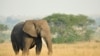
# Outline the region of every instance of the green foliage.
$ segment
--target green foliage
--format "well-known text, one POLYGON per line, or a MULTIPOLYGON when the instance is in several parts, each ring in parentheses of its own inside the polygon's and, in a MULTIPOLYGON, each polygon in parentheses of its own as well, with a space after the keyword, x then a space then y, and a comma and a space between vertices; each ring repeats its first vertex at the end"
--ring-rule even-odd
POLYGON ((10 36, 2 32, 5 31, 8 29, 8 26, 3 24, 0 24, 0 43, 3 43, 7 38, 8 40, 8 36, 10 36))
POLYGON ((0 24, 0 31, 3 31, 8 29, 8 26, 3 24, 0 24))
POLYGON ((59 38, 54 38, 52 39, 53 43, 64 43, 64 41, 63 37, 57 37, 59 38))
POLYGON ((84 40, 87 41, 91 39, 91 35, 94 31, 90 29, 87 29, 87 33, 86 31, 84 40))
POLYGON ((89 17, 81 14, 79 15, 74 15, 70 14, 72 15, 63 14, 55 13, 57 14, 53 14, 44 18, 45 19, 48 21, 51 28, 51 32, 54 34, 57 33, 58 34, 57 38, 53 38, 53 42, 56 43, 70 43, 78 41, 90 40, 91 39, 90 36, 92 33, 91 34, 92 30, 88 30, 88 26, 95 23, 95 21, 89 18, 87 18, 89 17), (80 27, 81 29, 80 31, 79 29, 80 27), (78 28, 78 31, 77 29, 78 28), (78 32, 80 33, 77 33, 78 32))
POLYGON ((9 39, 10 36, 10 32, 9 34, 1 33, 0 33, 0 39, 5 40, 9 39))

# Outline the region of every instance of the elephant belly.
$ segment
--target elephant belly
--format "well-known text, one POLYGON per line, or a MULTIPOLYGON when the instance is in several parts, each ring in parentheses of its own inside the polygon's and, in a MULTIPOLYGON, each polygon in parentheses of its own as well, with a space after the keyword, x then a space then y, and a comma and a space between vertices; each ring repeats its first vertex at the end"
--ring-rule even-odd
POLYGON ((34 47, 35 45, 35 41, 33 41, 30 47, 30 49, 34 47))

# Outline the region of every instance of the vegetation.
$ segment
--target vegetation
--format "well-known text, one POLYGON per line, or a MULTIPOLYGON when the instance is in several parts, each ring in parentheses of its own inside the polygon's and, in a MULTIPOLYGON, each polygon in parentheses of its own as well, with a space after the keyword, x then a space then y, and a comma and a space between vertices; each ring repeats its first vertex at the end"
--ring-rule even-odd
POLYGON ((8 29, 7 25, 1 24, 0 25, 0 32, 3 31, 7 30, 8 29))
POLYGON ((88 27, 91 25, 95 23, 96 22, 92 19, 91 19, 88 17, 84 15, 79 14, 81 15, 75 15, 69 14, 71 15, 63 14, 55 13, 57 14, 53 14, 44 18, 45 19, 48 21, 51 28, 51 30, 54 36, 56 34, 58 35, 52 39, 54 40, 51 40, 55 43, 72 43, 78 41, 87 41, 91 39, 91 35, 93 32, 94 31, 90 28, 88 27))
MULTIPOLYGON (((94 31, 93 31, 93 28, 91 28, 91 25, 95 23, 95 21, 93 19, 90 19, 88 16, 80 14, 80 15, 73 15, 73 14, 60 14, 60 13, 56 13, 43 18, 46 19, 48 21, 51 28, 52 36, 53 36, 52 42, 53 41, 53 43, 73 43, 78 41, 90 41, 91 40, 91 35, 94 31)), ((9 37, 8 37, 10 35, 10 33, 8 34, 3 33, 3 31, 6 31, 8 29, 8 26, 7 25, 9 25, 9 28, 11 30, 14 24, 15 25, 19 20, 16 19, 16 18, 13 19, 13 18, 10 17, 7 18, 7 20, 5 21, 6 23, 5 24, 0 24, 0 42, 4 42, 5 41, 5 39, 9 39, 9 37), (6 26, 5 24, 7 24, 6 26)))
POLYGON ((8 29, 8 26, 3 24, 0 24, 0 43, 3 43, 5 39, 8 35, 7 35, 4 33, 2 32, 5 31, 8 29))
MULTIPOLYGON (((52 46, 53 50, 53 55, 51 56, 100 56, 100 43, 92 42, 79 42, 81 43, 71 44, 53 44, 53 48, 52 46)), ((0 56, 15 56, 15 54, 12 47, 12 44, 10 42, 6 43, 8 42, 0 44, 0 56)), ((43 44, 42 49, 40 56, 48 56, 48 51, 45 45, 44 46, 43 44)), ((36 56, 35 49, 36 48, 34 48, 30 49, 30 51, 29 56, 36 56)), ((22 56, 22 53, 21 50, 17 56, 22 56)))

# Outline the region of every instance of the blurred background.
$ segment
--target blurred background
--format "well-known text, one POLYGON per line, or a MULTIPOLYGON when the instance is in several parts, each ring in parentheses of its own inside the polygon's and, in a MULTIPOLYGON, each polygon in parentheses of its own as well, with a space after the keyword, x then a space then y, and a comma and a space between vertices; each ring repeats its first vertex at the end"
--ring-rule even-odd
POLYGON ((70 43, 91 41, 100 42, 100 0, 0 0, 0 43, 7 42, 11 41, 10 40, 10 34, 12 29, 16 23, 30 19, 46 19, 48 22, 51 28, 52 36, 53 40, 52 38, 53 43, 70 43))

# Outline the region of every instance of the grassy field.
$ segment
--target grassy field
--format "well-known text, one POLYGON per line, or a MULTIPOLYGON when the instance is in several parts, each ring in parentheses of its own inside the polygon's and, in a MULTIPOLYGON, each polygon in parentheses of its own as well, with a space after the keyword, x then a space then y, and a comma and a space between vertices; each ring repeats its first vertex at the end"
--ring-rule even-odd
MULTIPOLYGON (((100 43, 90 42, 83 42, 85 43, 81 43, 69 44, 53 44, 53 55, 51 56, 100 56, 100 43)), ((3 43, 1 44, 0 45, 0 56, 15 56, 15 55, 12 48, 11 43, 3 43)), ((42 51, 40 56, 48 56, 47 53, 47 48, 44 44, 42 50, 42 51)), ((35 48, 34 48, 30 50, 30 55, 28 56, 36 56, 35 52, 35 48)), ((21 50, 20 52, 18 56, 21 56, 21 50)))

